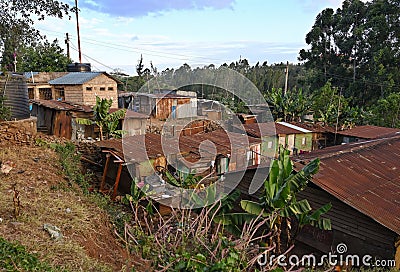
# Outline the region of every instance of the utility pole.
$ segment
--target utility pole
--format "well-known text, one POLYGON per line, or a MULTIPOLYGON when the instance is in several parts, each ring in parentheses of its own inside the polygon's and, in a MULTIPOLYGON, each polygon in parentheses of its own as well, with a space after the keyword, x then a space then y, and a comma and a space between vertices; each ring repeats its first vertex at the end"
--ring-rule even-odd
POLYGON ((287 61, 286 73, 285 80, 285 84, 284 95, 286 95, 288 88, 288 78, 289 66, 289 62, 287 61))
POLYGON ((67 32, 66 35, 65 43, 67 47, 67 56, 69 60, 70 58, 70 50, 69 39, 69 35, 67 32))
POLYGON ((78 4, 78 0, 75 0, 76 16, 77 29, 78 45, 79 59, 79 63, 82 63, 81 50, 80 42, 80 38, 79 21, 79 17, 78 13, 79 15, 78 4))
POLYGON ((338 125, 340 110, 341 96, 342 90, 342 86, 340 89, 338 103, 337 114, 337 118, 336 123, 335 130, 334 145, 336 145, 337 134, 338 130, 338 125))

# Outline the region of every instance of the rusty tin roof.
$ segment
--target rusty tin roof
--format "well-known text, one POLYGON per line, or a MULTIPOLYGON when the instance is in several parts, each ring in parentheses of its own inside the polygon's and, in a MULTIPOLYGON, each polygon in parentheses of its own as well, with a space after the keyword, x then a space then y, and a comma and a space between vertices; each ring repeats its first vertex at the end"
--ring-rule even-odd
POLYGON ((53 109, 65 111, 77 111, 89 113, 93 112, 93 110, 91 106, 84 105, 67 101, 47 100, 38 99, 34 100, 30 100, 31 103, 41 106, 53 109))
POLYGON ((227 155, 231 153, 231 150, 237 150, 261 143, 261 140, 236 133, 228 132, 222 130, 218 130, 212 132, 178 137, 180 139, 174 138, 162 137, 158 134, 150 134, 131 136, 120 139, 112 139, 99 142, 97 144, 100 148, 112 150, 119 158, 124 159, 124 153, 127 158, 134 157, 135 162, 141 162, 150 159, 162 156, 167 156, 173 154, 180 154, 185 157, 190 157, 194 160, 201 157, 200 152, 210 152, 214 155, 214 148, 209 145, 201 145, 208 140, 213 143, 218 154, 227 155), (161 142, 163 139, 164 143, 161 142))
POLYGON ((364 126, 358 126, 351 129, 346 130, 342 131, 338 131, 337 135, 338 134, 340 135, 354 137, 366 139, 374 139, 393 136, 397 134, 400 134, 400 129, 383 127, 367 125, 364 126))
POLYGON ((295 158, 297 167, 301 169, 303 164, 315 158, 320 158, 321 162, 319 172, 313 177, 312 182, 335 197, 393 231, 400 235, 400 136, 396 136, 390 138, 373 140, 369 141, 332 147, 309 153, 295 158))

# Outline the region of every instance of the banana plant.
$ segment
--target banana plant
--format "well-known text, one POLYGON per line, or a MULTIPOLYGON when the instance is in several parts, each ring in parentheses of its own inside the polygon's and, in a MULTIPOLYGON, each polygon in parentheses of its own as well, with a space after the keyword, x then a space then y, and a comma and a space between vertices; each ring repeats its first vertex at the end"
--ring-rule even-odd
POLYGON ((100 133, 100 140, 104 140, 110 136, 117 138, 122 137, 125 131, 121 130, 117 130, 118 125, 120 119, 124 117, 127 109, 120 109, 112 113, 109 112, 110 108, 112 104, 112 99, 107 99, 96 96, 96 104, 93 109, 94 113, 93 119, 77 118, 76 120, 78 124, 87 125, 95 125, 99 127, 100 133))
MULTIPOLYGON (((270 172, 268 177, 264 182, 263 193, 258 202, 247 200, 242 200, 240 204, 245 213, 240 213, 217 216, 216 221, 223 223, 225 225, 247 222, 258 217, 264 218, 269 217, 270 219, 267 227, 269 231, 276 234, 270 237, 275 237, 276 241, 277 250, 280 251, 280 238, 282 231, 283 222, 286 221, 285 227, 290 229, 290 219, 295 218, 298 223, 298 227, 296 231, 296 236, 300 229, 306 225, 312 225, 321 229, 330 230, 331 228, 330 219, 320 217, 331 209, 331 203, 327 204, 318 209, 313 211, 307 199, 297 200, 296 195, 306 187, 308 182, 311 178, 319 170, 319 159, 315 159, 308 164, 301 170, 297 172, 293 172, 293 164, 290 159, 288 150, 281 149, 278 159, 272 162, 270 172)), ((286 228, 287 238, 290 239, 290 230, 286 228)))

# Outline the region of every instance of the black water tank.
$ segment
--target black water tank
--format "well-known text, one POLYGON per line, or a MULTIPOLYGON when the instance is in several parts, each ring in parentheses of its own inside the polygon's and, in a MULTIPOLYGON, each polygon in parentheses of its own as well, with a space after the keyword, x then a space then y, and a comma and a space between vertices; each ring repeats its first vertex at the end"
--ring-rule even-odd
POLYGON ((91 64, 89 63, 71 63, 73 64, 68 64, 67 71, 70 72, 91 72, 91 64))
POLYGON ((0 76, 0 96, 5 97, 4 106, 9 108, 11 112, 11 116, 10 121, 15 119, 19 120, 23 119, 30 118, 29 101, 26 79, 23 75, 9 74, 8 75, 0 76))

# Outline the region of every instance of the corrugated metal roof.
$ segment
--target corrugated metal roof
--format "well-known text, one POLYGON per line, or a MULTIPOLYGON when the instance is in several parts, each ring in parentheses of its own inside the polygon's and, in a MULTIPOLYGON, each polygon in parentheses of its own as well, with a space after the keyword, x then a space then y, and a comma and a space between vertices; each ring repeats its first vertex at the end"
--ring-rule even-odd
POLYGON ((366 139, 375 139, 385 137, 393 136, 400 133, 400 129, 383 127, 367 125, 363 126, 354 127, 354 128, 342 131, 338 131, 337 135, 338 134, 340 135, 354 137, 366 139))
POLYGON ((93 110, 92 107, 68 101, 47 100, 35 99, 37 100, 30 100, 31 103, 39 105, 45 107, 58 110, 69 111, 77 111, 90 113, 94 111, 93 110))
POLYGON ((49 84, 54 85, 81 85, 102 74, 106 72, 71 72, 63 76, 49 81, 49 84))
POLYGON ((335 197, 373 219, 394 232, 400 235, 400 135, 390 138, 373 140, 365 142, 332 147, 296 157, 297 165, 299 169, 307 162, 314 158, 321 158, 320 171, 313 177, 312 182, 335 197))
POLYGON ((105 149, 111 149, 122 159, 124 159, 124 153, 127 161, 133 159, 137 162, 142 162, 156 157, 180 154, 184 157, 189 156, 193 160, 201 157, 201 152, 210 152, 214 154, 213 148, 209 145, 200 145, 208 140, 213 143, 218 154, 226 155, 231 153, 232 149, 236 150, 246 148, 252 145, 261 143, 261 140, 236 133, 226 132, 222 130, 207 133, 184 136, 177 138, 171 138, 165 137, 162 139, 160 134, 150 134, 131 136, 120 139, 114 139, 98 142, 97 145, 105 149), (164 143, 161 142, 163 139, 164 143))
POLYGON ((305 123, 295 122, 291 122, 291 124, 295 125, 295 126, 303 128, 315 133, 325 133, 330 132, 328 133, 333 133, 335 132, 335 128, 327 126, 324 126, 320 124, 315 123, 303 122, 305 123))
POLYGON ((247 134, 253 137, 259 138, 262 136, 269 136, 280 135, 285 134, 283 135, 294 134, 301 134, 305 133, 301 131, 285 125, 279 123, 269 122, 267 123, 262 123, 244 124, 242 125, 245 130, 247 134))

